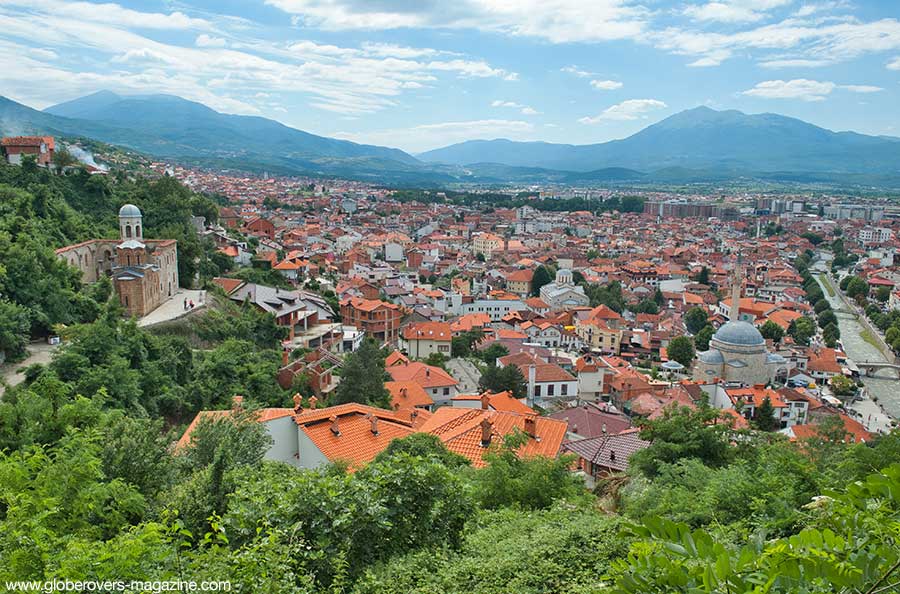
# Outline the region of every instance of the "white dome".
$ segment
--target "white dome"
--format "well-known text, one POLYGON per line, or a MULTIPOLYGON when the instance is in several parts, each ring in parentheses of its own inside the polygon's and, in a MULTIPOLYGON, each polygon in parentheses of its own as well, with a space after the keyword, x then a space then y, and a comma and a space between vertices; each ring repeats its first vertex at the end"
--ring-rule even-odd
POLYGON ((720 342, 733 345, 753 346, 765 344, 765 340, 757 328, 748 322, 742 321, 730 321, 725 324, 714 334, 713 338, 720 342))
POLYGON ((141 211, 135 205, 131 204, 125 204, 120 208, 118 217, 142 217, 141 211))

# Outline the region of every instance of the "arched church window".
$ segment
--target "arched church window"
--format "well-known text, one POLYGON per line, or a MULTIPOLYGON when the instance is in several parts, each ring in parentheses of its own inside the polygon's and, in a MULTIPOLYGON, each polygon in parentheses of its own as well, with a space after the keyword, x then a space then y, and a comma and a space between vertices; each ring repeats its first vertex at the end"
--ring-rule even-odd
POLYGON ((132 236, 132 230, 130 225, 126 225, 125 230, 126 238, 131 238, 132 236))
POLYGON ((140 225, 136 225, 135 228, 135 237, 140 238, 141 238, 141 229, 140 225))

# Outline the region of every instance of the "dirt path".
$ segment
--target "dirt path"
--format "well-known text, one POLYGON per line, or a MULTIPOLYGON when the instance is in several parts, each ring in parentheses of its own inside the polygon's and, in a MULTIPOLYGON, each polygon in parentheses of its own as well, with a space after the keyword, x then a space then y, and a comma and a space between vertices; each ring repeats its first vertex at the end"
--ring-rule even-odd
MULTIPOLYGON (((29 345, 28 350, 29 354, 27 358, 20 362, 0 365, 0 375, 5 383, 11 387, 17 385, 22 382, 25 378, 24 374, 17 372, 21 369, 37 363, 46 364, 50 362, 52 355, 59 346, 50 345, 45 342, 34 342, 29 345)), ((0 384, 0 397, 5 391, 6 385, 0 384)))

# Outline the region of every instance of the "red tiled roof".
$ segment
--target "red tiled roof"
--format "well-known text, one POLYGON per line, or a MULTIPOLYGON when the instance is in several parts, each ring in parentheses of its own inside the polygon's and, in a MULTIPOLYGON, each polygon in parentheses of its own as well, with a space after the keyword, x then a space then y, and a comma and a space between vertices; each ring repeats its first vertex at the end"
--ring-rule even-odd
POLYGON ((439 367, 427 365, 420 362, 411 362, 405 365, 394 365, 387 368, 388 373, 390 374, 394 381, 412 381, 418 384, 424 388, 430 388, 448 386, 454 386, 459 383, 445 371, 439 367))
POLYGON ((391 395, 391 405, 394 410, 404 410, 417 407, 429 407, 433 405, 434 401, 424 390, 421 385, 413 381, 389 381, 385 383, 385 387, 391 395))
POLYGON ((448 449, 468 458, 476 468, 486 464, 482 457, 487 450, 481 443, 482 434, 481 421, 486 418, 492 422, 492 444, 518 427, 520 431, 525 431, 525 418, 534 417, 537 439, 532 437, 518 450, 518 454, 525 457, 536 456, 554 457, 558 455, 566 430, 566 423, 545 417, 538 417, 507 412, 473 409, 444 407, 437 410, 431 418, 420 427, 420 431, 434 434, 443 442, 448 449))
POLYGON ((445 342, 451 341, 452 337, 451 325, 446 322, 420 322, 407 325, 403 330, 402 335, 405 340, 427 340, 445 342))

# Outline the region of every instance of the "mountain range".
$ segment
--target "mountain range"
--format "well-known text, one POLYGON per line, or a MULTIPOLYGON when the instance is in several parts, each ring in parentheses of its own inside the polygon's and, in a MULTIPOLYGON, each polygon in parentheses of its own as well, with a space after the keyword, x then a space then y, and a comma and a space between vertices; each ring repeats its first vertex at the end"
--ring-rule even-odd
POLYGON ((66 137, 86 137, 187 163, 286 174, 329 175, 406 185, 469 182, 486 184, 550 182, 564 184, 619 183, 677 183, 755 179, 800 183, 817 182, 900 187, 900 142, 899 138, 830 131, 796 119, 774 114, 748 115, 735 110, 717 111, 703 106, 675 114, 622 140, 583 145, 512 141, 504 139, 467 141, 413 156, 398 149, 356 143, 310 134, 262 117, 223 114, 203 105, 171 95, 123 95, 102 91, 39 111, 0 96, 0 132, 7 134, 46 133, 66 137))

